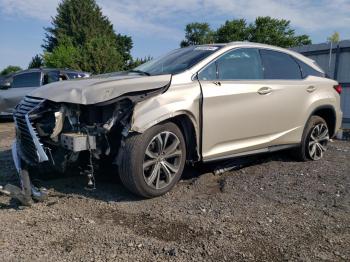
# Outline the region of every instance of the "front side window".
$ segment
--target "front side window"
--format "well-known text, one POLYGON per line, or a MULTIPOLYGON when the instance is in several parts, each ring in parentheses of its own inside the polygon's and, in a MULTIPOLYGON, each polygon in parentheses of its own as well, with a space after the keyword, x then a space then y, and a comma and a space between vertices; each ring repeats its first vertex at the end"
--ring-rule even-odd
POLYGON ((28 73, 24 73, 19 75, 15 75, 13 78, 12 86, 13 88, 30 87, 36 87, 40 86, 41 76, 41 72, 32 72, 28 73))
POLYGON ((43 83, 45 85, 51 83, 56 82, 60 80, 60 72, 58 71, 48 71, 50 72, 46 72, 44 76, 43 83))
POLYGON ((262 67, 259 53, 257 49, 251 48, 244 48, 235 50, 229 52, 220 57, 214 62, 210 64, 199 73, 199 80, 255 80, 263 78, 263 71, 262 67))
POLYGON ((264 69, 264 78, 267 79, 287 79, 285 80, 301 79, 301 72, 299 66, 295 60, 289 55, 278 51, 266 50, 262 49, 260 52, 263 65, 264 69))
POLYGON ((213 62, 207 66, 198 74, 198 78, 199 80, 208 81, 213 80, 217 80, 218 75, 217 74, 217 65, 216 61, 214 62, 213 62))

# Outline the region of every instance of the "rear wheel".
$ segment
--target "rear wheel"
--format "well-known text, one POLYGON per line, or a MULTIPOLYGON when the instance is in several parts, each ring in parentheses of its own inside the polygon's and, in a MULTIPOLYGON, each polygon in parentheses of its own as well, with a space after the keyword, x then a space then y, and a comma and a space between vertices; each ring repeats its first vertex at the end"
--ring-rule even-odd
POLYGON ((319 160, 323 158, 324 154, 327 149, 327 147, 329 140, 329 132, 328 127, 326 121, 322 118, 318 116, 312 116, 309 120, 303 134, 301 145, 294 151, 295 155, 298 159, 303 161, 312 160, 319 160))
POLYGON ((124 149, 119 167, 119 173, 122 183, 131 191, 143 197, 153 197, 161 195, 171 190, 181 176, 184 167, 186 156, 186 150, 184 138, 179 128, 173 123, 165 123, 153 127, 142 134, 135 135, 126 139, 124 149))

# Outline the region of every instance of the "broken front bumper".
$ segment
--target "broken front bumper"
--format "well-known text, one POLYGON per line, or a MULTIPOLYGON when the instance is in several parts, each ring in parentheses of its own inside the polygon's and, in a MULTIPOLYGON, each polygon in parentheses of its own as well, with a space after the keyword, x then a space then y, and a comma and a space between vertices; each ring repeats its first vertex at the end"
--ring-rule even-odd
POLYGON ((17 140, 15 140, 12 145, 12 156, 16 170, 17 170, 19 177, 21 188, 9 184, 5 186, 2 192, 10 196, 19 200, 22 204, 27 205, 31 205, 33 199, 37 201, 42 201, 47 198, 47 193, 46 189, 38 189, 31 183, 30 178, 28 172, 25 168, 22 168, 22 160, 19 153, 17 140))

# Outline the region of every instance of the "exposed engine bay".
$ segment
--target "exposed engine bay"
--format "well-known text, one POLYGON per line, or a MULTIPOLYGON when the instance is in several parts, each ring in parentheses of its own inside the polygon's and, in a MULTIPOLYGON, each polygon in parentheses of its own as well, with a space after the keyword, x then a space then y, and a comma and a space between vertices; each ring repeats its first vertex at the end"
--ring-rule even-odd
POLYGON ((30 116, 32 120, 51 163, 56 170, 64 173, 69 163, 73 163, 78 160, 80 155, 87 152, 92 155, 93 159, 97 159, 108 156, 115 156, 119 150, 122 132, 127 135, 131 115, 133 107, 133 102, 126 98, 113 103, 100 105, 91 105, 61 104, 45 101, 43 105, 30 116))
MULTIPOLYGON (((118 154, 122 153, 121 146, 124 137, 129 135, 134 106, 139 102, 163 92, 166 87, 156 89, 129 93, 108 101, 96 104, 86 105, 67 103, 60 103, 28 96, 24 98, 16 108, 14 119, 16 127, 16 138, 14 154, 18 154, 18 170, 22 184, 22 191, 29 193, 32 186, 32 195, 37 192, 37 200, 41 198, 40 193, 31 183, 27 170, 33 168, 39 172, 49 170, 55 172, 64 173, 73 167, 88 177, 87 189, 95 189, 94 175, 102 160, 107 160, 110 164, 118 164, 118 154), (21 174, 21 170, 25 170, 25 174, 21 174)), ((23 199, 29 200, 28 196, 20 196, 20 190, 14 190, 10 187, 11 191, 16 191, 17 199, 27 204, 23 199)))

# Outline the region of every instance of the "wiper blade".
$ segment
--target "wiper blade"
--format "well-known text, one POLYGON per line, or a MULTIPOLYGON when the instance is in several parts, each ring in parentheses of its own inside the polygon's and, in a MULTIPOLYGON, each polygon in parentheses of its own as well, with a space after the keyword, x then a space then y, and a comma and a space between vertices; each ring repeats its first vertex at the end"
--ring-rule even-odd
POLYGON ((143 74, 144 75, 151 76, 151 74, 145 71, 139 70, 130 70, 127 72, 136 73, 143 74))

